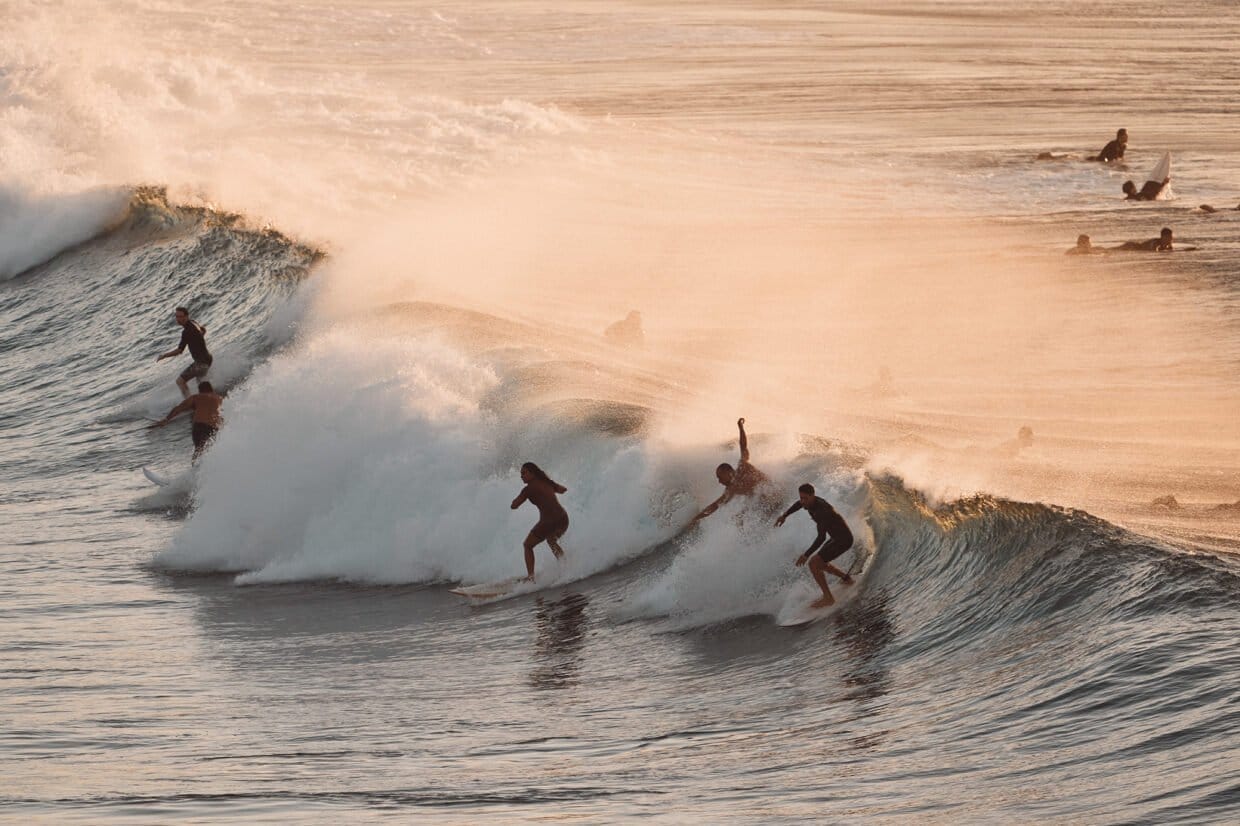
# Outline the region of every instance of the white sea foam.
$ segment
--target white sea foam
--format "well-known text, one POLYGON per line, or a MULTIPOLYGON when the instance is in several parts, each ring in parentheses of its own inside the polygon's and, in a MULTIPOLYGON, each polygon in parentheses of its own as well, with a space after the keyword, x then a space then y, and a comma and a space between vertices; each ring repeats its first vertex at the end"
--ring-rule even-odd
POLYGON ((0 280, 6 280, 50 259, 62 251, 97 235, 122 220, 128 211, 129 192, 119 188, 97 188, 71 193, 36 193, 14 184, 0 184, 0 280))

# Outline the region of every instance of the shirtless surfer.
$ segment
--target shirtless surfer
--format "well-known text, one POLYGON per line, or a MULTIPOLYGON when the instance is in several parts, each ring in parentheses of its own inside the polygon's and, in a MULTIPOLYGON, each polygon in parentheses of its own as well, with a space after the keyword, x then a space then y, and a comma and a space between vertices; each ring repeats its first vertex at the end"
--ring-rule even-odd
POLYGON ((1145 251, 1164 252, 1173 251, 1173 231, 1169 228, 1162 228, 1159 237, 1143 241, 1127 241, 1114 249, 1129 251, 1145 251))
POLYGON ((1141 189, 1137 190, 1135 183, 1131 180, 1126 181, 1122 186, 1122 190, 1126 196, 1126 200, 1143 201, 1152 201, 1157 199, 1170 181, 1170 176, 1160 181, 1147 180, 1141 189))
POLYGON ((742 416, 737 422, 739 434, 740 458, 736 468, 725 462, 717 466, 716 478, 725 489, 723 494, 694 517, 690 524, 695 523, 712 514, 721 506, 737 495, 752 496, 758 487, 769 480, 767 476, 751 464, 746 433, 744 427, 745 420, 742 416))
POLYGON ((201 378, 207 374, 213 360, 205 342, 206 328, 191 319, 187 308, 178 306, 175 310, 176 323, 184 329, 178 347, 158 357, 156 362, 179 355, 188 347, 194 362, 179 375, 176 381, 184 399, 189 397, 188 381, 193 378, 201 378))
POLYGON ((1115 139, 1107 143, 1098 155, 1090 159, 1093 160, 1108 163, 1115 161, 1119 161, 1123 159, 1128 139, 1128 135, 1125 128, 1119 128, 1115 139))
POLYGON ((849 574, 829 563, 853 546, 854 539, 852 533, 844 519, 830 504, 820 497, 816 496, 814 487, 806 482, 798 488, 799 499, 774 522, 776 528, 782 526, 786 518, 802 508, 810 515, 817 527, 817 535, 813 543, 795 562, 798 567, 805 565, 808 560, 811 575, 823 592, 823 596, 812 604, 812 608, 822 608, 833 604, 835 600, 828 587, 825 572, 829 571, 847 585, 852 584, 853 580, 849 574))
POLYGON ((196 462, 202 453, 217 433, 222 423, 221 409, 224 398, 215 392, 210 382, 201 380, 198 384, 198 392, 189 396, 174 408, 162 419, 151 425, 149 429, 155 429, 164 427, 181 414, 192 411, 191 435, 194 445, 194 449, 192 461, 196 462))
POLYGON ((510 505, 514 511, 527 501, 533 502, 539 512, 539 520, 524 540, 524 553, 528 580, 533 581, 535 566, 534 548, 545 540, 557 559, 563 559, 564 553, 558 542, 569 527, 569 516, 555 495, 566 492, 567 488, 550 479, 544 471, 531 461, 521 465, 520 474, 525 486, 510 505))
POLYGON ((1076 246, 1067 250, 1065 254, 1072 255, 1086 255, 1103 253, 1104 250, 1092 246, 1090 235, 1082 234, 1077 239, 1076 246))

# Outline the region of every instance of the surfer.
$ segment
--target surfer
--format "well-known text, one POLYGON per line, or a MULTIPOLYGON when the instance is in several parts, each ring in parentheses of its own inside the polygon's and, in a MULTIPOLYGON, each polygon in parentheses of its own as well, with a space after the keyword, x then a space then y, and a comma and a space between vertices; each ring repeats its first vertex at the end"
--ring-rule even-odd
POLYGON ((1115 139, 1107 143, 1098 155, 1092 158, 1091 160, 1107 163, 1123 159, 1128 139, 1128 135, 1125 128, 1119 128, 1115 139))
POLYGON ((213 360, 205 342, 206 328, 191 319, 187 308, 178 306, 175 310, 176 323, 183 328, 181 338, 178 347, 158 357, 156 362, 179 355, 188 347, 194 362, 177 377, 176 383, 184 398, 189 398, 188 381, 194 378, 201 378, 207 374, 213 360))
POLYGON ((737 422, 739 434, 740 458, 736 469, 726 462, 718 465, 716 471, 716 478, 725 489, 723 494, 694 517, 690 524, 695 523, 712 514, 721 506, 737 495, 752 496, 760 485, 770 480, 767 476, 751 464, 746 433, 744 427, 745 420, 742 416, 737 422))
POLYGON ((1122 186, 1122 190, 1126 196, 1126 200, 1143 201, 1152 201, 1157 199, 1170 180, 1169 176, 1160 182, 1148 179, 1138 192, 1133 181, 1128 179, 1122 186))
POLYGON ((1164 227, 1161 231, 1159 237, 1143 241, 1127 241, 1114 249, 1120 250, 1133 251, 1154 251, 1158 252, 1173 251, 1173 233, 1171 229, 1164 227))
POLYGON ((1093 247, 1089 235, 1081 234, 1077 238, 1076 246, 1067 250, 1065 254, 1072 255, 1086 255, 1103 253, 1104 250, 1093 247))
POLYGON ((811 605, 815 608, 827 607, 835 602, 828 586, 824 571, 829 571, 847 585, 854 583, 850 574, 829 563, 853 546, 854 539, 852 533, 842 516, 827 502, 816 494, 812 484, 804 483, 798 489, 799 498, 774 523, 775 527, 782 526, 787 517, 803 508, 811 516, 817 527, 817 535, 813 543, 796 561, 798 568, 808 561, 811 574, 823 593, 822 597, 811 605))
POLYGON ((569 515, 558 501, 555 495, 566 492, 567 488, 550 479, 544 471, 531 461, 521 465, 520 478, 526 485, 510 505, 514 511, 528 500, 538 508, 540 518, 524 540, 524 553, 528 580, 533 580, 535 567, 534 548, 545 540, 557 559, 563 559, 564 553, 558 542, 569 527, 569 515))
POLYGON ((222 423, 221 409, 223 397, 215 392, 210 382, 201 380, 198 384, 198 392, 189 396, 174 408, 162 419, 151 425, 149 429, 162 428, 183 413, 192 411, 191 435, 194 445, 193 461, 196 462, 215 435, 222 423))

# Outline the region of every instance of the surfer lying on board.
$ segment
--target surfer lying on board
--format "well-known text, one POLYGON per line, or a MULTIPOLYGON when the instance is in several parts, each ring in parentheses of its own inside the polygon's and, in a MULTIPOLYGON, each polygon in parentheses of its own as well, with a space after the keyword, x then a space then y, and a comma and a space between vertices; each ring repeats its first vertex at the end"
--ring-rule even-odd
POLYGON ((183 328, 180 342, 178 347, 158 357, 156 362, 179 355, 188 347, 194 362, 177 377, 176 383, 184 398, 189 398, 188 381, 194 378, 201 378, 207 374, 213 360, 205 342, 206 328, 191 319, 187 308, 178 306, 175 310, 175 322, 183 328))
POLYGON ((739 434, 740 458, 735 470, 729 463, 721 463, 716 470, 716 478, 725 489, 723 494, 694 517, 690 524, 695 523, 712 514, 721 506, 737 495, 752 496, 758 487, 769 480, 767 476, 751 464, 746 433, 744 427, 745 420, 742 416, 737 422, 739 434))
POLYGON ((1160 182, 1151 180, 1147 180, 1139 192, 1133 181, 1128 179, 1122 186, 1122 190, 1126 196, 1126 200, 1143 201, 1155 201, 1170 181, 1170 176, 1160 182))
POLYGON ((149 429, 162 428, 183 413, 192 411, 191 435, 194 445, 192 461, 196 462, 215 435, 222 423, 221 410, 223 397, 215 392, 210 382, 201 380, 198 384, 198 391, 173 408, 163 419, 151 425, 149 429))
POLYGON ((1115 139, 1107 143, 1099 154, 1090 160, 1108 163, 1123 159, 1128 139, 1128 135, 1125 128, 1119 128, 1115 139))
POLYGON ((799 499, 775 521, 775 527, 780 527, 788 516, 803 508, 817 525, 817 535, 813 543, 795 562, 798 567, 808 562, 811 575, 822 590, 823 596, 811 605, 815 608, 829 606, 835 601, 828 587, 825 571, 829 571, 845 584, 852 584, 853 580, 849 574, 829 563, 853 546, 854 538, 846 522, 830 504, 820 497, 816 496, 814 487, 807 482, 798 488, 799 499))
POLYGON ((1068 249, 1065 254, 1072 255, 1080 255, 1099 254, 1106 251, 1092 246, 1091 240, 1089 235, 1081 234, 1078 237, 1075 247, 1068 249))
POLYGON ((531 461, 521 465, 520 474, 525 486, 511 504, 511 508, 515 510, 528 500, 536 506, 540 515, 538 523, 531 529, 524 542, 524 553, 528 580, 533 580, 535 567, 534 548, 545 540, 557 559, 563 559, 564 553, 558 542, 569 527, 569 516, 556 497, 557 494, 566 492, 566 488, 550 479, 544 471, 531 461))
POLYGON ((1152 251, 1161 252, 1173 250, 1173 231, 1169 228, 1163 228, 1159 237, 1145 241, 1127 241, 1114 249, 1120 250, 1133 251, 1152 251))

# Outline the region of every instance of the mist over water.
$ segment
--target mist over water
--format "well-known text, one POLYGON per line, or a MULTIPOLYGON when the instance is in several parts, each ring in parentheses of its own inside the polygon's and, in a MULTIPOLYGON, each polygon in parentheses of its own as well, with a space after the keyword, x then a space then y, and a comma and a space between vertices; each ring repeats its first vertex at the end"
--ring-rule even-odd
POLYGON ((3 402, 0 691, 11 714, 0 744, 4 808, 18 817, 75 820, 587 819, 1228 821, 1240 804, 1235 756, 1240 465, 1240 149, 1234 139, 1238 11, 1219 2, 809 4, 254 2, 0 3, 0 384, 3 402), (814 590, 793 561, 813 535, 803 513, 770 527, 806 480, 841 511, 858 539, 845 561, 866 573, 836 615, 798 631, 774 622, 814 590), (563 585, 474 608, 446 588, 516 576, 533 509, 509 510, 528 459, 568 487, 564 566, 541 547, 536 561, 563 585), (228 390, 225 428, 192 472, 184 420, 153 433, 144 426, 175 403, 172 308, 184 303, 208 329, 214 382, 228 390), (746 417, 755 464, 773 479, 767 502, 731 503, 696 528, 688 520, 720 493, 712 468, 735 458, 737 417, 746 417), (1079 233, 1103 247, 1154 236, 1172 226, 1176 253, 1063 256, 1079 233), (1129 205, 1119 191, 1172 152, 1173 199, 1129 205), (632 310, 641 311, 644 344, 620 347, 600 333, 632 310), (1125 167, 1085 162, 1123 125, 1131 135, 1125 167), (146 465, 175 478, 163 489, 141 478, 146 465))

